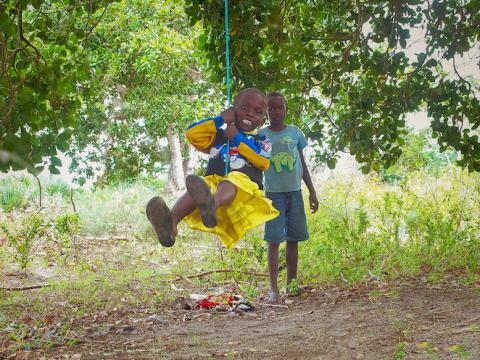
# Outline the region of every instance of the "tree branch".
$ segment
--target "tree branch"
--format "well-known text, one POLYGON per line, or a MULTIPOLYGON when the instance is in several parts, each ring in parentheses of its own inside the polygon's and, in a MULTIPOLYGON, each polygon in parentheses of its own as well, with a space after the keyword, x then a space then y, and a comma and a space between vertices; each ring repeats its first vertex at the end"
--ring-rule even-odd
POLYGON ((160 274, 158 275, 169 276, 176 276, 176 278, 172 280, 172 282, 176 282, 183 279, 187 279, 200 278, 213 274, 218 273, 235 273, 253 276, 263 277, 267 277, 270 275, 265 273, 260 273, 249 271, 240 271, 232 269, 213 269, 215 270, 211 270, 191 275, 186 275, 188 276, 178 274, 170 273, 164 274, 160 274))
POLYGON ((20 45, 23 42, 33 49, 35 52, 37 57, 36 58, 36 62, 38 62, 38 59, 42 59, 44 62, 46 66, 47 64, 46 60, 36 47, 29 42, 24 36, 23 31, 23 10, 22 10, 19 2, 17 2, 16 11, 17 9, 17 34, 20 45))
POLYGON ((0 290, 11 291, 22 291, 34 289, 37 289, 50 286, 50 284, 41 284, 39 285, 35 285, 20 287, 0 287, 0 290))
POLYGON ((42 188, 41 183, 37 175, 33 175, 37 181, 39 188, 39 206, 41 209, 42 205, 42 188))
POLYGON ((73 198, 73 188, 71 188, 70 191, 70 199, 73 209, 76 214, 76 211, 77 213, 76 208, 73 198))
POLYGON ((456 66, 455 56, 452 57, 453 67, 456 74, 460 80, 468 85, 468 91, 472 93, 473 97, 476 97, 476 95, 474 91, 473 92, 471 83, 461 76, 456 66))

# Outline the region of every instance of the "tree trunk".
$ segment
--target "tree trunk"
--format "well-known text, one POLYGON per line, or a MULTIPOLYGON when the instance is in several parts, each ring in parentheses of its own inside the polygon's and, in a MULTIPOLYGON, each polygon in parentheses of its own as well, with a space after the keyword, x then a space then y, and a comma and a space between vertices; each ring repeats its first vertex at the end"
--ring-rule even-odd
POLYGON ((189 143, 185 141, 182 145, 183 145, 183 153, 187 155, 185 159, 183 161, 183 168, 184 174, 189 174, 193 173, 193 169, 194 170, 192 165, 195 164, 198 159, 197 152, 196 152, 194 147, 189 143))
POLYGON ((169 147, 171 155, 171 174, 172 178, 171 185, 173 185, 174 189, 178 191, 184 189, 184 174, 182 156, 181 146, 179 138, 177 133, 175 132, 173 123, 168 126, 167 133, 169 147))

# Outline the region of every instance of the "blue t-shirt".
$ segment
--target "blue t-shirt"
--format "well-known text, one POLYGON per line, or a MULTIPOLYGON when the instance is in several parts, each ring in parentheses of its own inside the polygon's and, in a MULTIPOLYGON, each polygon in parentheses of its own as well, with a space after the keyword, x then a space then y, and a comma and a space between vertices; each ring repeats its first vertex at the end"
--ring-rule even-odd
POLYGON ((265 173, 265 192, 288 192, 301 190, 301 183, 303 176, 303 169, 299 153, 307 146, 307 142, 303 133, 297 126, 292 125, 288 125, 283 131, 272 131, 268 128, 264 128, 259 131, 260 134, 268 136, 271 140, 272 148, 270 160, 270 167, 265 173))

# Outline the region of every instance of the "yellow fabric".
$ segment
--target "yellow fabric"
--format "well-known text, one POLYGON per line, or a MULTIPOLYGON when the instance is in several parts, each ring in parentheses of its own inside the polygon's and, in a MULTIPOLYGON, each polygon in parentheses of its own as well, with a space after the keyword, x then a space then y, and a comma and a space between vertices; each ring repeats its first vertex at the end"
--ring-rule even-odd
POLYGON ((209 150, 215 139, 217 131, 214 120, 208 120, 189 128, 186 132, 186 136, 189 142, 198 150, 203 152, 209 150))
POLYGON ((232 248, 239 242, 246 232, 268 221, 277 217, 279 213, 272 205, 271 200, 265 197, 263 191, 258 189, 258 185, 249 179, 248 176, 240 172, 232 171, 227 176, 211 175, 204 178, 213 193, 216 192, 218 184, 223 180, 227 180, 234 184, 237 188, 237 193, 235 198, 229 206, 217 208, 218 225, 213 228, 208 228, 203 225, 198 208, 184 219, 191 228, 218 235, 226 248, 232 248))
POLYGON ((238 149, 239 153, 245 157, 250 163, 259 169, 263 171, 267 170, 269 168, 270 160, 258 154, 252 149, 247 145, 244 143, 240 143, 238 147, 238 149))

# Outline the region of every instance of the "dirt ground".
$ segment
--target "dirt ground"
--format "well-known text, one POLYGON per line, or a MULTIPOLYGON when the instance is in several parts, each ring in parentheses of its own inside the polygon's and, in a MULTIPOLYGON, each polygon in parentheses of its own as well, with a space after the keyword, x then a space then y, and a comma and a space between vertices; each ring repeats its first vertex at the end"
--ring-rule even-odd
POLYGON ((281 307, 272 307, 265 304, 263 297, 254 303, 255 310, 249 313, 235 314, 210 310, 184 310, 183 300, 178 300, 170 306, 153 313, 139 307, 127 312, 114 312, 101 314, 97 320, 95 326, 91 326, 91 320, 76 322, 71 331, 76 332, 82 341, 74 346, 31 351, 27 354, 17 354, 18 358, 47 359, 338 359, 480 359, 480 288, 454 283, 435 285, 417 280, 406 283, 386 286, 381 284, 348 291, 333 287, 318 289, 309 289, 300 297, 286 299, 281 307))

